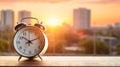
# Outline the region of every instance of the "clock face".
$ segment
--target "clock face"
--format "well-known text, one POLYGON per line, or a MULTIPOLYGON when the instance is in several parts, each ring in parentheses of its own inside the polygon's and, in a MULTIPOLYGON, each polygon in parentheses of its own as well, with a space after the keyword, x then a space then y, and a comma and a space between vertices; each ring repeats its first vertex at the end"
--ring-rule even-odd
POLYGON ((45 45, 45 40, 44 35, 40 30, 39 28, 32 26, 26 26, 28 27, 23 28, 16 33, 14 39, 14 47, 17 52, 21 55, 27 57, 33 57, 40 53, 43 49, 45 45))

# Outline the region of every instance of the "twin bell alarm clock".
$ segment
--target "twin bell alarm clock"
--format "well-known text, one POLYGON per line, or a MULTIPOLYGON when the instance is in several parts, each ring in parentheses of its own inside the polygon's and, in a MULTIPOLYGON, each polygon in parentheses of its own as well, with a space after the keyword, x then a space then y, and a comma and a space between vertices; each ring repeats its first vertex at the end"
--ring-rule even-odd
POLYGON ((48 45, 48 40, 44 32, 45 30, 45 28, 43 24, 38 22, 40 21, 36 18, 30 17, 25 17, 27 18, 22 18, 20 22, 17 22, 19 23, 15 26, 15 30, 16 32, 13 39, 13 44, 16 51, 20 56, 18 60, 18 62, 21 58, 22 57, 31 58, 29 59, 34 58, 38 56, 42 61, 41 55, 42 55, 46 52, 48 45), (26 19, 35 19, 37 22, 33 25, 27 25, 26 22, 23 21, 26 19))

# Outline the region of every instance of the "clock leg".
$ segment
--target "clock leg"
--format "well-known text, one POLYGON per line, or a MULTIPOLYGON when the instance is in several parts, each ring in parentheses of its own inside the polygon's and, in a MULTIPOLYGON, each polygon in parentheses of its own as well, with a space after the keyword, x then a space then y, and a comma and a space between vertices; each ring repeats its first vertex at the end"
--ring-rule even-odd
POLYGON ((39 54, 38 57, 42 60, 43 60, 41 56, 39 54))
POLYGON ((18 59, 18 62, 22 57, 21 55, 18 59))

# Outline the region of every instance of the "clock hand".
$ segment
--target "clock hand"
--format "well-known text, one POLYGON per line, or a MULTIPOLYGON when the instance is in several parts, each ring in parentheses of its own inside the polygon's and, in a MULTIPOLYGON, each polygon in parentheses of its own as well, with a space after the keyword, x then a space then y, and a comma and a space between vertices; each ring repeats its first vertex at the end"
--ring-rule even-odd
POLYGON ((24 37, 21 37, 26 40, 27 40, 26 45, 27 43, 29 47, 31 42, 32 43, 31 41, 24 37))
POLYGON ((33 44, 30 40, 25 43, 29 45, 32 44, 33 44))
POLYGON ((22 38, 24 39, 28 41, 29 41, 27 38, 23 37, 22 38))
POLYGON ((39 38, 39 37, 32 40, 29 41, 33 41, 39 39, 39 38))
POLYGON ((33 44, 32 41, 34 41, 38 39, 40 39, 38 38, 40 37, 36 38, 25 43, 28 43, 31 44, 29 43, 33 44))

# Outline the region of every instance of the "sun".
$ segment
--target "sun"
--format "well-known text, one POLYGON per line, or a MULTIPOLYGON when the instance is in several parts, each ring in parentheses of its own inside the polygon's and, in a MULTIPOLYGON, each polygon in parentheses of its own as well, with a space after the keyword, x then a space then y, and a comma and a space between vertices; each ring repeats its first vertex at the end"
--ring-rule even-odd
POLYGON ((60 18, 56 17, 50 17, 52 18, 48 18, 46 21, 49 26, 57 26, 62 24, 62 20, 60 18))

